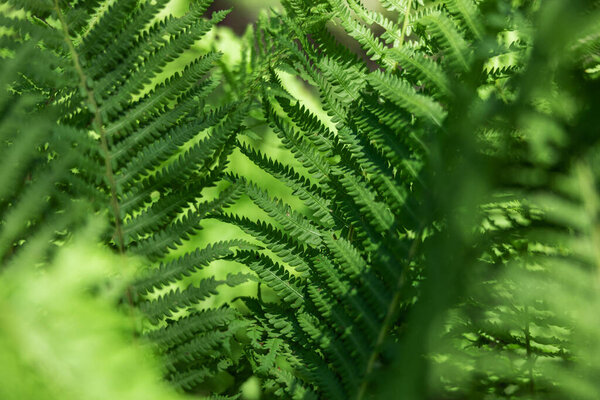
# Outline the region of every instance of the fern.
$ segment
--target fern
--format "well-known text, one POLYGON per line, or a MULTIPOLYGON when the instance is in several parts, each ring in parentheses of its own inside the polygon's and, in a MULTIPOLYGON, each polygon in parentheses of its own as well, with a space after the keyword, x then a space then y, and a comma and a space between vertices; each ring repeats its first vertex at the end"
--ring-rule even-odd
MULTIPOLYGON (((54 106, 39 110, 39 104, 44 102, 44 95, 22 76, 44 76, 46 82, 61 82, 59 74, 45 74, 39 66, 28 64, 27 59, 38 58, 46 62, 54 61, 53 57, 42 52, 35 45, 28 43, 18 47, 7 48, 15 52, 12 59, 4 60, 2 64, 2 78, 0 89, 4 93, 1 99, 0 131, 3 174, 0 180, 0 204, 2 208, 0 215, 0 259, 3 266, 17 261, 21 249, 25 247, 23 257, 42 258, 44 254, 32 255, 37 252, 49 250, 46 241, 59 240, 58 232, 77 222, 85 210, 83 206, 71 202, 61 189, 67 183, 77 157, 63 141, 64 136, 68 138, 73 134, 67 127, 55 127, 54 122, 59 114, 54 106), (68 207, 73 211, 70 215, 64 213, 68 207), (26 127, 22 125, 22 121, 29 121, 26 127)), ((11 25, 9 17, 2 21, 4 29, 11 25)), ((30 34, 39 39, 38 32, 32 30, 30 34)))
MULTIPOLYGON (((393 372, 405 377, 397 385, 408 396, 425 396, 425 369, 414 369, 414 361, 422 360, 423 348, 415 351, 416 345, 427 346, 419 339, 425 329, 444 330, 444 338, 432 346, 433 370, 440 378, 439 386, 429 394, 451 398, 491 395, 501 398, 534 397, 541 393, 547 398, 562 398, 568 394, 585 399, 597 390, 581 374, 564 379, 560 376, 582 360, 581 338, 569 332, 578 324, 567 316, 572 310, 583 310, 565 273, 577 275, 580 282, 590 281, 596 270, 588 245, 594 219, 585 211, 596 190, 593 168, 590 163, 598 146, 583 127, 597 118, 588 113, 595 107, 591 93, 597 90, 597 82, 587 78, 581 68, 549 49, 549 40, 559 48, 570 49, 594 17, 585 17, 583 4, 553 5, 541 10, 538 16, 536 36, 524 39, 533 45, 526 67, 484 101, 474 91, 459 102, 447 137, 441 139, 437 173, 441 176, 430 181, 441 190, 432 202, 443 212, 448 223, 448 235, 439 237, 431 243, 438 252, 428 263, 432 272, 413 321, 415 332, 400 351, 410 357, 411 369, 399 365, 393 372), (565 114, 557 110, 575 95, 589 106, 565 114), (549 80, 556 86, 555 104, 551 105, 540 99, 549 80), (494 132, 493 136, 483 137, 478 147, 465 132, 494 132), (570 27, 561 33, 561 40, 557 40, 553 29, 558 17, 570 27), (434 313, 445 315, 445 327, 429 324, 434 313), (480 208, 479 218, 469 217, 461 210, 466 206, 480 208), (481 111, 468 122, 460 116, 468 109, 481 111), (454 172, 463 179, 460 186, 448 186, 454 172), (570 378, 587 388, 577 391, 569 382, 570 378), (468 206, 460 194, 455 198, 453 193, 470 193, 468 206), (455 373, 459 369, 476 368, 473 374, 455 373), (479 181, 480 192, 475 196, 471 183, 479 181), (448 303, 458 300, 458 306, 446 313, 448 303), (472 224, 479 225, 478 233, 468 232, 472 224), (502 89, 515 90, 508 97, 502 89), (579 273, 583 270, 590 274, 586 279, 579 273), (475 164, 482 166, 477 171, 471 167, 475 164), (450 142, 456 151, 449 152, 450 142)), ((522 18, 523 14, 516 10, 512 17, 522 18)), ((586 362, 584 368, 595 368, 586 362)))
MULTIPOLYGON (((289 70, 299 67, 298 74, 307 77, 320 93, 324 108, 334 120, 336 132, 332 132, 317 118, 288 96, 269 93, 285 93, 285 86, 273 75, 268 85, 280 87, 262 94, 264 117, 300 165, 300 169, 271 160, 242 142, 238 147, 258 166, 284 182, 303 200, 312 215, 304 216, 270 198, 253 184, 245 185, 245 193, 274 220, 268 225, 233 216, 220 219, 236 224, 262 242, 266 249, 284 260, 307 265, 299 280, 283 271, 267 252, 237 259, 259 273, 259 278, 280 296, 281 317, 267 316, 258 319, 264 329, 263 340, 295 332, 289 349, 277 347, 283 358, 303 358, 303 368, 319 372, 305 374, 298 369, 299 386, 328 398, 364 398, 385 338, 401 313, 406 312, 411 302, 411 280, 419 269, 416 250, 426 228, 416 220, 410 198, 418 181, 424 153, 420 136, 443 124, 446 113, 440 103, 452 77, 444 75, 441 68, 424 56, 419 64, 408 69, 414 79, 429 78, 436 98, 416 92, 410 75, 403 76, 393 73, 392 53, 361 24, 377 23, 387 29, 383 40, 399 42, 403 31, 381 15, 368 11, 355 2, 324 4, 322 22, 329 11, 342 21, 342 25, 362 45, 374 61, 381 61, 384 70, 371 72, 358 60, 333 41, 329 33, 313 24, 299 26, 290 19, 283 19, 284 27, 275 22, 264 31, 287 56, 278 67, 289 70), (399 125, 394 114, 407 116, 409 121, 399 125), (297 39, 301 44, 301 51, 287 42, 297 39), (311 42, 296 33, 311 32, 311 42), (320 349, 316 355, 307 358, 314 348, 320 349), (373 110, 370 116, 362 110, 369 107, 373 110), (287 247, 283 253, 280 246, 286 243, 287 247), (339 304, 332 307, 335 298, 339 304)), ((296 2, 288 5, 287 13, 310 15, 309 10, 296 2)), ((259 367, 256 372, 274 385, 278 378, 272 372, 259 367)), ((466 63, 467 53, 448 42, 449 53, 460 51, 466 63)), ((285 387, 269 387, 270 391, 285 393, 285 387)), ((412 44, 415 53, 424 51, 412 44)))
MULTIPOLYGON (((473 2, 452 2, 404 8, 405 20, 418 36, 407 40, 405 31, 377 13, 366 10, 358 2, 326 2, 311 8, 298 2, 287 2, 287 13, 300 16, 299 25, 291 19, 273 22, 265 31, 288 57, 278 68, 294 71, 313 84, 320 94, 324 109, 335 123, 336 133, 332 132, 301 106, 299 101, 290 101, 284 85, 273 75, 268 87, 280 86, 263 94, 264 117, 301 166, 300 170, 270 160, 245 144, 240 145, 243 154, 300 194, 310 189, 312 196, 301 197, 313 214, 302 224, 290 209, 270 200, 253 185, 246 186, 246 193, 282 227, 275 242, 271 226, 252 223, 244 218, 226 217, 226 221, 236 223, 259 240, 276 255, 281 253, 280 244, 288 242, 290 246, 282 258, 297 260, 318 252, 310 258, 303 291, 308 294, 300 304, 297 280, 270 266, 268 275, 259 270, 259 278, 278 292, 282 303, 281 320, 272 316, 259 319, 264 328, 263 339, 293 332, 294 343, 289 350, 277 347, 288 358, 301 357, 318 372, 318 376, 297 372, 305 387, 327 398, 364 397, 382 345, 411 306, 411 286, 418 285, 420 271, 438 258, 423 262, 429 256, 418 249, 433 227, 439 227, 439 220, 418 216, 416 211, 423 206, 417 196, 423 193, 426 174, 421 168, 431 163, 431 139, 455 128, 453 120, 447 121, 448 112, 457 112, 448 101, 462 102, 463 91, 457 89, 458 100, 451 95, 450 85, 455 85, 463 77, 473 79, 474 88, 505 79, 500 73, 519 72, 514 66, 526 58, 527 46, 515 53, 519 57, 507 61, 501 45, 490 54, 474 53, 468 48, 472 45, 484 47, 498 32, 495 26, 484 27, 477 19, 479 9, 473 2), (359 61, 334 42, 323 26, 330 15, 335 16, 350 35, 356 39, 373 61, 380 63, 381 69, 371 72, 359 61), (331 199, 330 218, 336 225, 319 223, 311 228, 312 238, 304 236, 311 221, 320 222, 325 210, 314 206, 313 197, 331 199), (375 22, 386 30, 380 38, 389 43, 402 43, 403 47, 388 49, 366 28, 375 22), (320 349, 317 358, 307 359, 305 354, 315 347, 320 349), (408 67, 401 72, 393 71, 398 62, 408 67), (308 250, 299 249, 294 242, 308 244, 308 250), (332 309, 332 294, 341 306, 332 309), (403 137, 401 146, 389 136, 403 137), (310 31, 311 41, 301 35, 310 31), (312 181, 303 185, 303 175, 312 181), (298 39, 300 49, 290 42, 298 39), (359 349, 346 354, 342 349, 359 349), (489 74, 477 72, 478 66, 489 74), (320 11, 323 18, 314 17, 320 11)), ((271 382, 277 379, 262 368, 258 372, 271 382)), ((511 342, 529 348, 529 339, 511 342)), ((268 388, 281 393, 286 389, 268 388)))
MULTIPOLYGON (((52 68, 60 67, 67 78, 52 84, 36 80, 36 74, 25 72, 26 81, 49 93, 47 103, 60 110, 48 122, 61 121, 58 130, 68 132, 68 143, 61 144, 84 150, 81 158, 70 162, 78 171, 76 176, 66 177, 65 183, 72 195, 86 197, 94 203, 97 210, 110 209, 111 230, 106 234, 106 242, 121 253, 139 254, 149 260, 159 262, 197 231, 203 218, 226 207, 239 194, 236 184, 226 188, 214 199, 203 199, 203 190, 217 184, 223 176, 236 135, 241 129, 247 109, 238 103, 215 108, 207 104, 208 95, 218 86, 218 79, 209 74, 220 54, 214 52, 197 57, 179 71, 168 65, 189 49, 225 16, 227 12, 217 12, 209 19, 202 18, 211 1, 194 2, 182 17, 159 17, 168 2, 143 2, 123 0, 115 2, 81 2, 68 6, 59 1, 47 1, 40 5, 8 2, 8 16, 16 6, 24 9, 25 15, 6 20, 18 40, 32 40, 29 33, 40 31, 40 41, 44 40, 43 57, 53 60, 40 75, 50 74, 52 68)), ((130 304, 139 303, 139 308, 153 323, 164 322, 175 311, 194 307, 198 302, 214 295, 221 284, 235 286, 247 281, 245 276, 230 276, 226 280, 204 279, 197 286, 189 285, 182 290, 174 289, 155 300, 148 299, 148 292, 181 284, 182 278, 200 269, 202 265, 229 255, 235 246, 246 247, 244 242, 221 242, 183 255, 175 262, 162 261, 160 267, 129 287, 126 296, 130 304)), ((190 346, 197 347, 200 342, 189 339, 168 350, 167 360, 190 346)), ((192 382, 200 383, 216 371, 232 364, 210 367, 211 373, 200 374, 180 386, 191 388, 192 382)), ((39 192, 58 179, 50 174, 40 184, 35 187, 39 192)), ((213 338, 218 346, 231 339, 231 335, 218 335, 213 338)), ((18 207, 26 207, 31 218, 35 217, 33 206, 22 200, 18 207)), ((198 363, 191 363, 181 373, 193 374, 198 363)), ((7 225, 14 229, 10 218, 24 220, 23 215, 7 216, 7 225)), ((44 195, 32 192, 27 198, 38 199, 44 195)), ((203 351, 193 351, 197 356, 208 357, 203 351)), ((7 233, 14 241, 19 232, 7 233)), ((31 142, 22 141, 22 145, 31 148, 31 142)))
POLYGON ((195 0, 181 17, 170 16, 168 0, 57 0, 27 1, 5 0, 0 8, 1 91, 0 128, 3 174, 0 178, 0 259, 4 269, 44 263, 77 236, 87 213, 109 220, 100 241, 124 262, 141 265, 118 297, 137 325, 137 332, 161 359, 163 376, 178 390, 219 398, 244 398, 247 382, 259 382, 265 398, 461 398, 498 397, 594 398, 598 324, 586 322, 586 299, 594 306, 598 263, 598 113, 598 5, 577 1, 571 4, 457 0, 440 1, 382 0, 376 9, 355 0, 283 0, 283 11, 265 12, 240 41, 242 54, 236 61, 213 50, 222 39, 210 34, 229 11, 206 14, 213 1, 195 0), (208 223, 238 230, 234 239, 211 230, 210 244, 199 246, 198 234, 208 223), (281 150, 278 158, 264 150, 256 133, 273 136, 281 150), (282 188, 277 194, 263 186, 266 174, 282 188), (232 300, 220 295, 225 287, 237 288, 232 300), (209 266, 214 262, 228 267, 215 273, 209 266), (243 215, 249 202, 258 213, 243 215), (238 166, 252 164, 257 176, 238 166))

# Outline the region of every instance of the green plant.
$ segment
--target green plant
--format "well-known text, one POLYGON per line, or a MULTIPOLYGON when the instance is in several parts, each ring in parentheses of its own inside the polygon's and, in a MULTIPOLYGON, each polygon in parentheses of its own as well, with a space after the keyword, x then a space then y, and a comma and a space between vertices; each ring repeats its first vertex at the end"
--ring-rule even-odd
POLYGON ((203 17, 211 1, 192 1, 188 12, 179 18, 168 15, 168 0, 64 1, 9 1, 1 9, 6 66, 19 74, 4 75, 3 151, 24 162, 9 178, 24 187, 0 196, 8 211, 2 214, 0 254, 5 265, 22 266, 17 256, 42 250, 52 266, 52 255, 82 229, 86 214, 102 214, 109 222, 101 241, 127 264, 140 257, 135 277, 122 290, 121 307, 131 311, 137 331, 161 358, 165 377, 176 388, 200 395, 250 398, 249 383, 258 381, 265 398, 562 398, 594 398, 598 325, 586 322, 584 298, 597 305, 593 282, 597 276, 598 151, 597 108, 600 16, 597 4, 544 2, 382 0, 378 12, 355 0, 282 0, 284 12, 266 12, 240 41, 241 57, 220 62, 218 53, 197 54, 198 49, 219 45, 219 38, 201 39, 227 12, 203 17), (195 236, 207 219, 239 228, 238 238, 198 245, 195 236), (248 172, 229 166, 230 159, 249 161, 288 190, 281 200, 248 172), (216 260, 243 265, 244 271, 218 279, 204 268, 216 260), (258 148, 259 134, 273 132, 285 151, 278 159, 258 148), (255 281, 255 291, 227 299, 213 297, 225 286, 235 287, 255 281), (19 60, 34 51, 46 63, 26 69, 19 60), (254 216, 242 215, 239 202, 249 199, 258 210, 254 216), (27 138, 21 115, 39 122, 27 138), (350 38, 360 44, 361 54, 354 54, 345 43, 350 38), (7 108, 13 98, 25 103, 21 111, 7 108), (298 79, 309 89, 298 95, 298 79))
MULTIPOLYGON (((55 140, 70 154, 78 154, 77 161, 64 177, 65 182, 61 193, 86 198, 101 213, 109 212, 110 227, 105 234, 105 243, 121 254, 140 255, 152 261, 161 261, 167 253, 200 228, 199 222, 207 213, 225 206, 239 194, 236 185, 225 189, 215 199, 202 200, 203 190, 215 185, 225 169, 235 135, 240 128, 246 109, 241 103, 212 106, 205 101, 218 84, 218 79, 208 74, 219 54, 197 55, 180 71, 167 68, 181 53, 188 50, 227 13, 218 11, 210 20, 201 18, 210 1, 194 3, 183 17, 159 17, 168 1, 154 2, 120 1, 113 4, 90 1, 70 4, 58 1, 28 2, 8 2, 4 22, 12 39, 44 48, 43 56, 50 59, 40 73, 45 80, 39 82, 34 75, 23 74, 21 95, 30 90, 45 96, 47 105, 58 110, 50 124, 60 121, 57 130, 64 134, 55 140), (47 80, 55 70, 63 76, 57 81, 47 80)), ((125 291, 129 305, 139 304, 152 321, 160 320, 176 309, 214 294, 217 287, 223 284, 235 285, 245 281, 244 275, 232 276, 225 281, 207 279, 182 291, 173 289, 154 302, 142 297, 145 293, 199 269, 208 261, 228 255, 234 246, 246 247, 242 240, 214 245, 163 263, 170 268, 168 275, 164 275, 164 267, 148 272, 125 291)), ((193 333, 231 320, 231 311, 221 309, 211 311, 219 316, 204 320, 206 326, 191 328, 193 333)), ((185 360, 179 360, 179 375, 171 379, 184 387, 191 378, 184 374, 185 360)), ((235 325, 214 340, 216 346, 226 342, 239 326, 235 325)), ((27 152, 35 142, 23 140, 27 152)), ((178 342, 171 340, 168 347, 172 352, 178 342)), ((53 184, 56 178, 45 178, 45 185, 53 184)), ((225 364, 215 363, 214 368, 226 368, 225 364)), ((23 201, 29 213, 36 211, 23 201)), ((31 194, 31 200, 36 201, 40 194, 31 194)), ((152 332, 158 341, 159 332, 152 332)))

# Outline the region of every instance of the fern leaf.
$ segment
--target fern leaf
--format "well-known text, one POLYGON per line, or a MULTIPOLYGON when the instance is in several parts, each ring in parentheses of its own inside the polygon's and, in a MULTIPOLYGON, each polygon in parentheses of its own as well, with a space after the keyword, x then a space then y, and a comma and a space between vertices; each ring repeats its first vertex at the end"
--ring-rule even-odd
POLYGON ((394 216, 386 205, 377 201, 374 195, 359 178, 356 177, 351 174, 340 177, 340 181, 344 186, 350 196, 355 199, 356 203, 360 206, 361 211, 375 219, 373 220, 376 230, 383 231, 390 229, 394 222, 394 216))
POLYGON ((198 333, 209 332, 226 326, 237 318, 237 313, 234 309, 228 308, 221 308, 219 309, 209 309, 198 312, 182 318, 177 321, 162 328, 150 332, 146 335, 155 343, 163 349, 167 350, 171 348, 184 343, 195 337, 198 333))
POLYGON ((277 293, 280 298, 292 308, 300 307, 304 301, 304 295, 298 285, 298 279, 293 277, 280 265, 272 261, 266 256, 256 252, 250 251, 240 251, 236 259, 243 262, 252 270, 256 273, 263 282, 277 293))
POLYGON ((428 83, 434 86, 436 90, 432 91, 437 98, 450 95, 450 89, 448 80, 446 75, 438 63, 433 61, 419 52, 414 50, 407 46, 390 49, 390 57, 394 59, 402 67, 424 83, 428 83))
POLYGON ((185 276, 188 276, 204 267, 214 260, 222 259, 234 253, 233 247, 243 250, 247 250, 255 247, 242 240, 232 240, 217 242, 202 249, 196 249, 194 252, 188 253, 174 260, 167 263, 162 263, 158 269, 150 271, 148 276, 137 281, 134 286, 135 293, 143 294, 154 289, 159 289, 167 285, 178 281, 185 276))
POLYGON ((260 221, 254 222, 245 217, 225 214, 217 214, 214 217, 224 222, 230 223, 235 225, 242 229, 245 233, 249 234, 264 244, 285 263, 295 269, 299 274, 306 274, 310 267, 309 253, 290 238, 285 233, 265 222, 260 221))
POLYGON ((354 310, 356 314, 360 316, 361 324, 364 324, 365 329, 370 335, 374 336, 378 330, 378 323, 373 312, 370 309, 356 294, 355 290, 350 286, 349 282, 345 281, 336 270, 333 264, 327 259, 323 257, 317 257, 314 264, 314 268, 324 282, 326 282, 330 291, 345 302, 349 308, 354 310))
POLYGON ((252 183, 246 183, 244 186, 245 192, 256 204, 285 228, 288 234, 295 238, 300 243, 305 243, 314 247, 318 246, 321 242, 321 234, 319 230, 304 217, 294 211, 287 205, 277 199, 271 199, 266 192, 262 190, 252 183))
POLYGON ((330 169, 329 165, 311 144, 304 139, 279 117, 273 111, 269 105, 265 103, 265 111, 270 122, 274 130, 282 140, 285 146, 291 150, 296 158, 306 167, 308 171, 318 179, 326 179, 330 173, 330 169))
POLYGON ((352 246, 348 241, 343 238, 336 239, 329 235, 325 235, 324 241, 343 271, 344 275, 351 279, 360 279, 361 283, 368 287, 368 293, 366 297, 373 299, 376 304, 376 309, 385 309, 390 300, 389 294, 385 288, 377 278, 377 277, 370 273, 366 262, 361 256, 357 249, 352 246))
POLYGON ((369 75, 368 79, 372 86, 381 92, 384 96, 392 101, 401 108, 403 108, 419 117, 423 117, 441 127, 446 114, 440 104, 425 96, 419 94, 406 82, 396 77, 385 75, 379 71, 375 71, 369 75))
POLYGON ((357 382, 359 382, 359 372, 351 357, 345 348, 341 347, 342 345, 328 329, 324 327, 316 325, 316 321, 307 314, 301 313, 298 318, 299 323, 302 328, 322 349, 322 350, 330 355, 333 362, 334 366, 342 371, 341 375, 346 388, 347 392, 351 393, 355 391, 357 387, 357 382))
POLYGON ((155 233, 151 236, 137 242, 131 247, 131 251, 135 253, 144 255, 152 259, 157 259, 165 255, 169 250, 175 248, 182 243, 182 240, 188 239, 189 235, 201 228, 200 225, 201 220, 208 214, 226 207, 232 203, 240 194, 238 186, 232 185, 224 190, 216 200, 205 202, 199 205, 197 210, 191 210, 180 220, 155 233))
POLYGON ((426 26, 431 34, 443 43, 443 48, 450 59, 453 66, 460 71, 468 70, 469 66, 470 55, 467 43, 453 23, 451 19, 442 11, 433 11, 419 18, 417 22, 426 26))
POLYGON ((334 217, 330 206, 330 202, 324 198, 324 195, 316 185, 311 185, 309 181, 296 172, 290 166, 285 166, 277 161, 266 158, 257 152, 244 145, 239 145, 240 151, 261 168, 288 185, 300 199, 304 201, 306 205, 313 213, 314 217, 318 218, 323 227, 329 228, 334 225, 334 217))
MULTIPOLYGON (((107 127, 106 131, 108 135, 124 135, 130 131, 132 127, 141 122, 145 122, 143 117, 151 117, 169 102, 173 100, 175 95, 180 95, 184 89, 191 87, 193 83, 201 79, 211 68, 218 55, 214 54, 205 56, 186 68, 181 75, 176 75, 162 84, 128 109, 125 115, 107 127)), ((112 112, 113 108, 112 103, 104 103, 102 107, 104 112, 112 118, 112 112)), ((204 85, 207 94, 215 86, 209 80, 204 85)), ((116 103, 120 98, 117 96, 112 96, 111 101, 116 103)), ((128 88, 123 88, 124 92, 129 94, 128 88)), ((128 97, 125 101, 129 101, 128 97)), ((121 107, 116 105, 114 107, 121 107)))
POLYGON ((476 4, 473 0, 452 0, 446 3, 446 5, 451 12, 460 16, 461 19, 475 37, 477 39, 481 39, 483 32, 483 28, 480 23, 481 17, 479 14, 476 4))
POLYGON ((190 286, 182 290, 178 288, 170 291, 166 294, 153 301, 149 301, 141 303, 140 308, 146 315, 152 323, 156 323, 162 318, 172 316, 172 312, 176 311, 182 308, 192 306, 205 299, 213 295, 218 294, 217 288, 224 284, 232 286, 240 283, 238 279, 234 277, 219 281, 212 277, 201 280, 197 286, 190 286))
POLYGON ((336 329, 339 335, 351 343, 351 349, 350 354, 355 357, 364 364, 367 360, 370 354, 370 350, 368 344, 370 340, 355 323, 342 306, 335 301, 332 297, 323 293, 323 289, 312 285, 307 288, 310 298, 318 309, 323 320, 332 321, 332 327, 336 329))

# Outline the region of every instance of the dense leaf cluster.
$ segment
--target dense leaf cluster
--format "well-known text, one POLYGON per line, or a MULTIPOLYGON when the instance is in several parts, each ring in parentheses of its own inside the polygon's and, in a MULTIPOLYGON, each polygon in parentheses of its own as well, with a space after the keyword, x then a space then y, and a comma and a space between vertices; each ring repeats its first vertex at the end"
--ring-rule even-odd
POLYGON ((57 249, 83 229, 90 214, 103 216, 108 221, 99 241, 126 260, 143 263, 121 297, 128 309, 143 316, 139 332, 161 358, 165 378, 179 390, 219 398, 239 398, 249 377, 259 381, 264 398, 364 399, 369 398, 595 398, 598 388, 600 324, 592 318, 599 303, 600 255, 599 124, 600 11, 597 2, 548 0, 541 2, 485 0, 382 0, 376 11, 357 0, 282 0, 283 10, 265 13, 243 38, 239 60, 229 65, 216 50, 198 55, 197 44, 228 14, 225 10, 206 15, 212 0, 194 0, 183 16, 164 15, 168 0, 35 0, 4 0, 0 9, 1 28, 0 165, 0 259, 4 270, 52 258, 57 249), (208 219, 239 228, 241 237, 196 248, 194 237, 208 219), (240 156, 285 186, 293 194, 282 200, 229 161, 240 156), (278 160, 256 146, 254 127, 268 126, 289 158, 278 160), (215 297, 221 288, 253 284, 255 293, 224 301, 215 297), (319 98, 321 110, 311 107, 289 86, 290 76, 319 98), (219 277, 204 270, 215 261, 243 266, 243 272, 219 277), (257 221, 239 213, 239 199, 249 199, 263 214, 257 221))

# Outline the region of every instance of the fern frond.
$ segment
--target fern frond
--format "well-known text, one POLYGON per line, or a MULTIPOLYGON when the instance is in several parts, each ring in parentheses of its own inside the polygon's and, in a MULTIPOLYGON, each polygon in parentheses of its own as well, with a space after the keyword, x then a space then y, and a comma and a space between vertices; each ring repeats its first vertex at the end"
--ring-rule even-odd
POLYGON ((240 228, 246 233, 265 244, 274 254, 281 258, 283 262, 292 267, 300 274, 306 274, 310 267, 310 251, 303 248, 282 231, 265 222, 259 221, 255 222, 245 217, 241 217, 234 215, 220 214, 213 216, 223 222, 232 224, 240 228))
POLYGON ((483 34, 483 28, 480 22, 481 18, 476 3, 472 0, 451 0, 445 3, 450 12, 459 16, 461 21, 467 26, 476 39, 481 39, 483 34))
POLYGON ((214 260, 222 259, 234 253, 233 247, 244 251, 255 247, 242 240, 232 240, 228 241, 217 242, 202 249, 196 249, 193 253, 188 253, 170 262, 161 264, 159 268, 149 271, 147 277, 141 278, 133 285, 133 290, 137 293, 144 294, 154 289, 159 289, 170 284, 178 281, 185 276, 188 276, 204 267, 214 260))
POLYGON ((414 76, 424 84, 430 84, 434 86, 436 90, 431 90, 436 98, 444 97, 450 95, 450 89, 448 79, 442 68, 430 58, 415 50, 407 46, 391 49, 389 55, 393 59, 404 69, 414 76))
POLYGON ((360 210, 374 219, 374 226, 379 231, 386 231, 391 228, 394 222, 394 216, 386 205, 376 200, 375 196, 360 179, 350 174, 340 177, 340 181, 346 189, 348 193, 356 202, 360 206, 360 210))
POLYGON ((226 326, 237 318, 237 313, 234 309, 228 308, 222 308, 218 309, 211 309, 203 310, 195 314, 191 314, 162 328, 150 332, 146 335, 155 343, 163 349, 168 349, 188 341, 194 337, 198 332, 208 332, 226 326))
POLYGON ((398 106, 405 109, 419 117, 425 118, 437 125, 441 127, 446 114, 440 104, 428 97, 417 93, 408 83, 394 76, 385 75, 379 71, 375 71, 368 76, 370 84, 398 106))
POLYGON ((314 247, 318 246, 321 242, 322 235, 318 228, 307 219, 295 211, 278 199, 271 199, 265 191, 261 189, 253 183, 244 183, 244 192, 263 210, 285 228, 287 233, 291 236, 295 238, 298 243, 305 243, 314 247))
POLYGON ((384 286, 374 274, 370 273, 367 263, 361 256, 357 249, 352 246, 348 241, 343 238, 334 238, 328 235, 324 239, 327 246, 340 266, 344 275, 351 279, 360 279, 362 285, 367 286, 368 290, 367 298, 372 299, 377 304, 377 308, 384 309, 389 302, 389 294, 384 286))
POLYGON ((269 106, 266 102, 264 108, 268 118, 271 123, 274 130, 282 140, 283 144, 294 153, 294 155, 315 178, 319 180, 323 179, 327 179, 330 173, 330 168, 327 162, 309 142, 308 142, 287 123, 274 113, 270 105, 269 106))
MULTIPOLYGON (((161 110, 176 97, 186 92, 184 91, 191 87, 193 83, 198 82, 211 68, 218 55, 213 54, 197 60, 183 71, 181 75, 177 74, 166 81, 135 103, 123 110, 121 106, 117 104, 120 100, 118 95, 111 97, 111 102, 106 102, 102 104, 102 111, 109 118, 115 121, 106 127, 106 131, 107 135, 124 136, 128 134, 139 124, 143 124, 148 123, 149 118, 155 117, 161 110), (119 113, 123 116, 118 118, 119 113)), ((204 90, 197 94, 202 97, 211 92, 215 84, 208 80, 202 84, 204 90)), ((130 96, 132 92, 125 87, 122 92, 130 96)), ((128 104, 130 99, 125 97, 122 101, 128 104)))
POLYGON ((213 295, 218 294, 216 289, 220 286, 225 284, 233 287, 249 278, 238 276, 229 276, 224 280, 217 280, 213 277, 201 280, 198 285, 191 285, 182 290, 178 288, 169 292, 155 300, 140 303, 140 308, 147 316, 154 324, 163 318, 172 316, 172 313, 182 308, 191 306, 213 295))
POLYGON ((330 202, 324 196, 324 194, 317 185, 312 184, 305 178, 288 166, 285 166, 275 160, 270 160, 247 146, 239 145, 240 151, 261 168, 288 185, 300 199, 304 201, 306 205, 313 213, 314 217, 318 219, 321 225, 326 228, 331 228, 334 224, 334 215, 331 209, 330 202))
MULTIPOLYGON (((387 67, 394 67, 393 63, 387 56, 387 48, 373 33, 369 28, 355 20, 352 14, 352 10, 346 6, 345 2, 329 1, 330 5, 335 12, 337 17, 340 18, 341 24, 349 35, 359 42, 367 54, 374 61, 380 60, 387 67)), ((363 11, 363 16, 368 16, 363 11)))
POLYGON ((171 349, 167 355, 166 368, 174 372, 186 365, 192 365, 199 359, 206 358, 218 348, 223 346, 226 341, 232 337, 237 330, 245 327, 246 323, 242 321, 237 321, 237 323, 231 323, 225 331, 214 331, 199 335, 196 335, 194 339, 186 343, 171 349))
POLYGON ((231 204, 240 196, 240 188, 235 184, 222 191, 218 198, 212 201, 205 202, 197 205, 196 209, 191 210, 179 220, 152 234, 152 236, 137 241, 131 247, 131 251, 137 254, 144 255, 151 259, 158 259, 166 254, 170 249, 174 249, 195 232, 201 228, 200 223, 205 216, 212 212, 219 211, 231 204))
POLYGON ((295 308, 300 307, 304 301, 304 295, 299 284, 299 279, 290 275, 281 265, 272 261, 269 257, 254 251, 240 251, 236 257, 236 259, 242 262, 258 275, 261 281, 276 292, 283 302, 287 303, 290 307, 295 308))
POLYGON ((366 303, 361 298, 357 296, 356 292, 348 281, 336 269, 333 263, 326 258, 318 256, 314 262, 314 270, 318 273, 320 278, 327 284, 328 290, 340 299, 343 299, 349 308, 353 310, 354 315, 360 316, 360 324, 364 326, 366 332, 373 337, 375 336, 379 326, 376 315, 366 303))
POLYGON ((307 314, 303 313, 298 316, 298 323, 310 338, 327 354, 331 357, 332 363, 336 368, 340 370, 342 378, 346 391, 350 393, 354 392, 357 388, 357 384, 360 380, 358 366, 353 362, 352 358, 343 345, 330 330, 325 327, 316 325, 316 320, 307 314))
POLYGON ((417 23, 424 25, 428 31, 438 40, 441 42, 442 49, 447 57, 449 57, 450 64, 459 71, 463 71, 468 69, 471 55, 470 54, 468 44, 461 34, 451 19, 442 11, 433 11, 417 19, 417 23))

